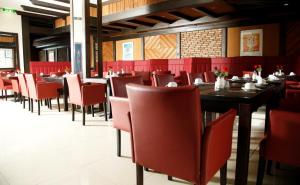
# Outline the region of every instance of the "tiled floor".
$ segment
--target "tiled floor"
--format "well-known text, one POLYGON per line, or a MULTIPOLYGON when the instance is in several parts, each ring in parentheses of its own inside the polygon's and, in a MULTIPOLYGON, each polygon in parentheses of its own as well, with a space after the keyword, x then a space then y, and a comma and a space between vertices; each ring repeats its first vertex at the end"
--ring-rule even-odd
MULTIPOLYGON (((105 122, 103 117, 95 117, 87 116, 87 126, 83 127, 81 124, 81 113, 77 113, 75 122, 71 122, 71 112, 58 112, 54 105, 53 111, 42 106, 41 116, 37 115, 36 110, 33 114, 23 109, 20 104, 7 101, 0 100, 0 185, 135 185, 135 167, 130 158, 130 142, 128 134, 122 132, 122 154, 125 156, 120 158, 116 157, 116 144, 115 131, 111 126, 111 122, 105 122)), ((251 144, 251 151, 249 173, 249 185, 255 184, 257 170, 258 152, 258 143, 263 134, 263 124, 264 116, 262 112, 253 114, 253 122, 251 144)), ((167 176, 150 172, 145 172, 145 185, 155 185, 188 184, 180 180, 168 181, 167 176)), ((299 179, 295 178, 295 174, 288 173, 284 175, 265 177, 265 184, 274 185, 300 184, 299 179)), ((228 167, 228 184, 232 184, 234 180, 236 144, 236 131, 234 131, 233 148, 232 155, 228 167)), ((219 184, 218 173, 209 184, 219 184)))

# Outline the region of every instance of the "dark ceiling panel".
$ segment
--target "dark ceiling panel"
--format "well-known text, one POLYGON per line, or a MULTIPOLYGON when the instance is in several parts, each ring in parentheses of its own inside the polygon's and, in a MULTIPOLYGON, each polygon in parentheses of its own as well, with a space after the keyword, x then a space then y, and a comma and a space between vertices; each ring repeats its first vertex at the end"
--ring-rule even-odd
POLYGON ((70 8, 68 7, 63 6, 55 4, 49 3, 43 1, 35 0, 30 0, 33 5, 39 6, 43 7, 50 8, 57 10, 68 11, 70 11, 70 8))
POLYGON ((44 9, 32 7, 30 6, 22 5, 20 6, 24 9, 23 10, 31 12, 39 13, 44 14, 51 15, 59 17, 67 16, 69 14, 53 11, 44 9))

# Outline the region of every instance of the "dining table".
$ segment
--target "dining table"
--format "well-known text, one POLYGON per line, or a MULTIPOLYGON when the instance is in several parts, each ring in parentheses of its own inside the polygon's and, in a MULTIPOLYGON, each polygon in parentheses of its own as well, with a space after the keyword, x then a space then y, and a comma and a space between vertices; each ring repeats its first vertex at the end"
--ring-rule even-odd
POLYGON ((208 112, 223 113, 227 111, 232 108, 237 110, 238 114, 238 128, 237 151, 236 163, 235 180, 235 185, 246 185, 248 178, 249 157, 250 147, 251 123, 252 117, 252 113, 256 111, 260 106, 266 105, 266 116, 265 120, 266 128, 267 129, 269 122, 269 111, 272 107, 277 105, 281 97, 281 93, 284 81, 281 81, 277 83, 268 83, 268 85, 261 86, 256 88, 252 90, 242 90, 244 83, 238 83, 233 86, 232 85, 228 88, 221 89, 215 90, 214 84, 204 84, 198 85, 200 92, 200 100, 202 111, 208 112))

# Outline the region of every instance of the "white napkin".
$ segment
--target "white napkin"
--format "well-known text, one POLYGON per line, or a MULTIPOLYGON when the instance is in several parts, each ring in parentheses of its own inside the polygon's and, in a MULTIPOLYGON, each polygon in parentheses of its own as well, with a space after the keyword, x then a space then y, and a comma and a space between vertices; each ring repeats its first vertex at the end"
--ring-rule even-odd
POLYGON ((196 84, 202 84, 203 82, 204 81, 200 78, 196 78, 194 82, 194 84, 198 85, 196 84))
POLYGON ((291 76, 295 76, 296 74, 294 72, 290 72, 289 76, 290 75, 291 76))

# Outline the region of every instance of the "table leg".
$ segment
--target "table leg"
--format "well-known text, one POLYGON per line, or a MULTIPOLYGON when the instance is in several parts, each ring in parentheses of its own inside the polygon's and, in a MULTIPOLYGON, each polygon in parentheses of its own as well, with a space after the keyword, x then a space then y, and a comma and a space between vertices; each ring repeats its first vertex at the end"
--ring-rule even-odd
POLYGON ((68 111, 68 95, 65 89, 64 90, 63 94, 64 106, 64 111, 68 111))
POLYGON ((247 185, 248 172, 249 158, 250 143, 251 129, 251 119, 252 115, 251 106, 250 104, 240 104, 239 107, 239 120, 238 131, 237 152, 236 166, 235 181, 235 185, 247 185))

